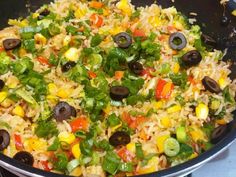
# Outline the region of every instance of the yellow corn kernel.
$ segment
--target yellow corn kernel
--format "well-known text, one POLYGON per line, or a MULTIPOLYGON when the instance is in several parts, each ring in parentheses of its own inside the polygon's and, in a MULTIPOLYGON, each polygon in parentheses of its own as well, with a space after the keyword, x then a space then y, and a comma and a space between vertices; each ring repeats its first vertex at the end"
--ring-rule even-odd
POLYGON ((73 143, 75 141, 75 137, 73 133, 69 133, 69 132, 64 131, 60 133, 59 132, 58 139, 59 137, 59 141, 65 142, 69 144, 73 143))
POLYGON ((55 104, 57 103, 57 99, 59 98, 53 95, 48 95, 46 96, 47 100, 48 100, 55 104))
POLYGON ((122 126, 122 123, 119 124, 111 128, 111 131, 114 132, 114 131, 122 126))
POLYGON ((28 142, 29 147, 33 150, 36 151, 45 151, 47 149, 47 145, 46 141, 42 140, 43 139, 34 138, 30 138, 28 142))
POLYGON ((155 109, 161 109, 163 106, 163 101, 154 101, 152 104, 155 109))
POLYGON ((111 105, 109 103, 106 107, 106 108, 103 109, 103 111, 105 114, 109 114, 111 110, 111 105))
POLYGON ((121 1, 117 3, 117 8, 121 10, 124 15, 126 15, 130 16, 132 14, 132 10, 128 0, 121 0, 121 1))
POLYGON ((208 106, 202 103, 200 103, 196 108, 196 116, 200 119, 207 119, 209 113, 209 109, 208 106))
POLYGON ((63 46, 67 46, 70 42, 71 40, 71 36, 67 35, 67 37, 66 35, 63 41, 63 46))
POLYGON ((193 140, 196 142, 200 140, 202 141, 206 141, 207 139, 205 134, 201 129, 197 127, 193 127, 191 131, 190 130, 190 134, 193 140))
POLYGON ((64 55, 68 60, 73 61, 77 61, 79 57, 79 50, 77 48, 71 47, 73 48, 68 49, 65 53, 64 55))
POLYGON ((57 86, 53 83, 49 83, 48 86, 48 90, 50 94, 55 94, 57 91, 57 86))
POLYGON ((164 144, 165 140, 169 138, 170 136, 171 135, 168 134, 164 135, 158 136, 156 140, 157 144, 158 151, 159 153, 163 153, 164 151, 164 144))
POLYGON ((34 18, 34 19, 38 17, 39 17, 39 13, 36 13, 36 12, 32 14, 32 18, 34 18))
POLYGON ((7 108, 11 106, 11 105, 15 103, 11 100, 7 98, 5 100, 4 99, 2 103, 1 101, 1 106, 5 108, 7 108))
POLYGON ((42 34, 38 33, 34 35, 34 38, 37 44, 44 45, 46 45, 47 41, 47 40, 42 34))
POLYGON ((19 55, 20 57, 24 57, 27 53, 27 52, 24 48, 20 48, 19 51, 19 55))
POLYGON ((236 16, 236 9, 234 10, 233 10, 231 14, 234 16, 236 16))
POLYGON ((126 145, 127 150, 128 150, 134 154, 135 154, 136 150, 135 143, 134 142, 130 142, 130 143, 126 145))
POLYGON ((14 76, 10 76, 7 80, 6 85, 10 88, 16 88, 19 83, 19 79, 18 78, 14 76))
POLYGON ((82 174, 82 172, 81 167, 77 167, 74 169, 73 170, 69 175, 72 176, 81 176, 82 174))
POLYGON ((171 126, 171 119, 168 117, 165 117, 161 118, 161 124, 166 128, 172 127, 171 126))
POLYGON ((12 111, 13 114, 23 118, 25 115, 24 109, 21 107, 23 106, 17 105, 12 111))
POLYGON ((159 158, 155 156, 153 157, 148 161, 147 165, 146 165, 142 167, 138 168, 137 172, 139 173, 137 174, 144 174, 151 173, 157 171, 157 169, 159 162, 159 158))
POLYGON ((189 158, 190 159, 196 158, 198 155, 195 151, 189 158))
POLYGON ((3 91, 1 92, 0 93, 0 103, 4 101, 7 97, 8 93, 7 95, 7 92, 3 91))
POLYGON ((181 106, 179 105, 176 105, 169 107, 167 110, 168 113, 173 113, 181 111, 181 106))
POLYGON ((84 17, 87 11, 85 8, 78 8, 75 12, 74 14, 77 19, 79 19, 83 17, 83 15, 84 17))
POLYGON ((173 69, 173 71, 175 74, 179 72, 180 66, 178 63, 175 63, 173 69))
POLYGON ((68 90, 66 90, 62 88, 58 90, 57 95, 59 97, 65 99, 69 97, 70 93, 70 91, 68 90))
POLYGON ((81 155, 80 146, 79 144, 76 144, 72 146, 72 152, 73 156, 77 159, 79 159, 81 155))
POLYGON ((227 85, 227 84, 226 80, 222 77, 218 80, 218 83, 221 89, 223 90, 227 85))

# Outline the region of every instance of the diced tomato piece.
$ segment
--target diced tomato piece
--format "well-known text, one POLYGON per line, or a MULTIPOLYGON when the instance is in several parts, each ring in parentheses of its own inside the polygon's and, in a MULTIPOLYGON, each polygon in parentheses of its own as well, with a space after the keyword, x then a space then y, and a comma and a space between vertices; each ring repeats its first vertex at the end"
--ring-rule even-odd
POLYGON ((153 68, 148 67, 150 68, 146 68, 142 71, 141 76, 145 76, 145 75, 149 77, 153 77, 154 76, 150 73, 155 72, 155 69, 153 68))
POLYGON ((4 48, 2 47, 0 47, 0 52, 4 51, 4 48))
POLYGON ((48 164, 48 161, 40 161, 40 162, 42 165, 44 170, 47 171, 51 171, 51 169, 48 164))
POLYGON ((194 76, 189 76, 188 79, 189 82, 194 85, 196 84, 196 82, 193 77, 194 76))
POLYGON ((103 18, 99 15, 94 13, 94 15, 93 13, 90 17, 90 20, 92 24, 92 26, 96 26, 98 28, 102 26, 103 24, 103 18))
POLYGON ((118 156, 124 161, 127 162, 131 162, 133 160, 134 156, 126 147, 124 147, 120 148, 117 152, 118 156))
POLYGON ((86 130, 84 131, 88 130, 89 124, 88 119, 86 117, 82 116, 78 118, 71 121, 70 124, 72 131, 73 132, 75 132, 79 130, 86 130))
POLYGON ((47 58, 46 58, 42 56, 38 56, 37 59, 42 65, 46 65, 50 66, 50 64, 47 58))
POLYGON ((131 123, 129 125, 130 128, 135 129, 141 124, 145 122, 147 119, 145 117, 141 116, 137 116, 137 117, 133 119, 131 123))
POLYGON ((96 73, 92 71, 88 71, 88 74, 91 79, 93 79, 97 77, 96 73))
POLYGON ((143 30, 139 29, 135 29, 133 32, 133 36, 136 37, 146 38, 145 32, 143 30))
POLYGON ((124 71, 115 71, 115 76, 114 76, 116 80, 121 80, 124 75, 124 71))
POLYGON ((157 99, 167 99, 171 96, 172 90, 173 92, 174 87, 173 83, 165 81, 166 80, 160 79, 159 79, 157 84, 155 92, 156 98, 157 99))
POLYGON ((173 26, 167 26, 167 28, 168 32, 172 33, 177 31, 177 29, 173 26))
POLYGON ((18 150, 22 150, 23 149, 23 145, 22 140, 20 135, 16 134, 14 134, 15 144, 16 149, 18 150))

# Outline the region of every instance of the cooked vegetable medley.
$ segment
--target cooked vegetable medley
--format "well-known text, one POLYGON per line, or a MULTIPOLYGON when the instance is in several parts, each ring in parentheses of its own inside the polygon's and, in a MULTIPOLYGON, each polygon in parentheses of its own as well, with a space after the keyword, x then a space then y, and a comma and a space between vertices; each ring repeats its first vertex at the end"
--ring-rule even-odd
POLYGON ((48 171, 77 176, 129 176, 150 173, 171 167, 192 159, 211 148, 215 144, 222 140, 229 130, 229 123, 233 118, 232 113, 235 109, 235 97, 236 83, 229 78, 230 72, 229 68, 230 64, 222 61, 223 53, 215 49, 216 43, 211 37, 202 33, 199 26, 189 24, 188 19, 173 7, 163 9, 155 4, 148 7, 135 8, 128 0, 109 1, 58 0, 49 5, 45 5, 25 19, 8 20, 11 26, 0 31, 0 152, 28 165, 48 171))

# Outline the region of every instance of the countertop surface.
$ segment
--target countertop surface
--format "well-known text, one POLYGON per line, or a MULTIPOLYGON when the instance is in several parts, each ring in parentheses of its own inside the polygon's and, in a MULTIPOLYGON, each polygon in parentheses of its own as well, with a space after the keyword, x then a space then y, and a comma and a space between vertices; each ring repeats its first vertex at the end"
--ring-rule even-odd
POLYGON ((210 162, 205 165, 196 171, 192 174, 192 177, 236 177, 236 140, 229 148, 229 149, 224 152, 210 162))

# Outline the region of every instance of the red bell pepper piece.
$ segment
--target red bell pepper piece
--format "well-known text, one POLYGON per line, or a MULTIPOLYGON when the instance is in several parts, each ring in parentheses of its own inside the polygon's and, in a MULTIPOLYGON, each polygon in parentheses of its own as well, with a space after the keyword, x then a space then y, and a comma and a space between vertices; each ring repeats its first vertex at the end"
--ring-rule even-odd
POLYGON ((78 118, 71 121, 70 124, 72 131, 73 132, 75 132, 79 130, 84 130, 86 131, 88 129, 89 125, 89 123, 86 117, 81 116, 81 117, 78 118))
POLYGON ((23 149, 23 145, 22 140, 20 135, 16 134, 14 134, 15 144, 16 149, 18 150, 22 150, 23 149))
POLYGON ((117 151, 118 156, 124 161, 127 162, 131 162, 133 160, 134 156, 129 150, 128 151, 126 147, 123 147, 121 148, 117 151))
POLYGON ((155 94, 157 100, 162 99, 168 99, 170 97, 174 87, 173 83, 165 81, 166 80, 160 79, 159 79, 156 87, 155 94))

